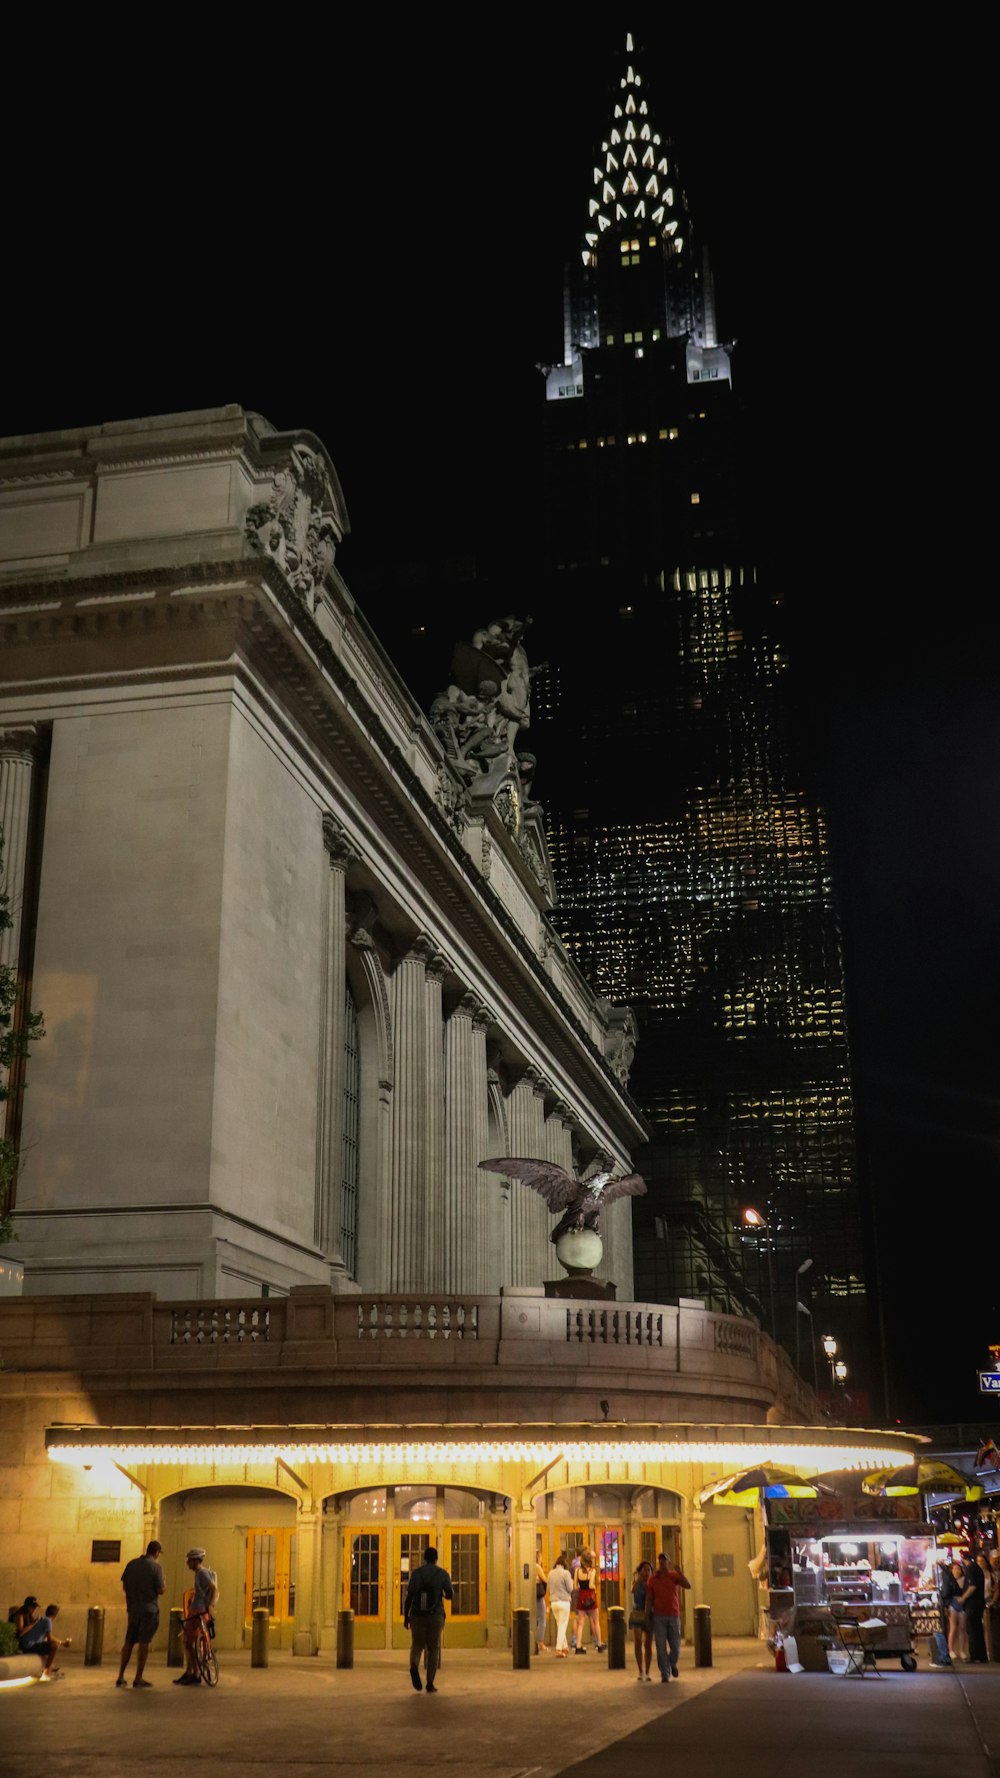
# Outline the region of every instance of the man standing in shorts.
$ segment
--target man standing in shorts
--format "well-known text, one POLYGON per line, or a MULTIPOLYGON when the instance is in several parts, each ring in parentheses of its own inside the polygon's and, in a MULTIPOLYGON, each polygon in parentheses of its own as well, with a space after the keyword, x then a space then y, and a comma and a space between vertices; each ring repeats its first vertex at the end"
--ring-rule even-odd
POLYGON ((133 1689, 148 1689, 151 1684, 143 1676, 150 1645, 159 1625, 159 1598, 165 1591, 164 1574, 159 1560, 161 1545, 155 1540, 148 1544, 145 1554, 128 1562, 121 1577, 127 1608, 127 1629, 121 1653, 116 1686, 122 1688, 126 1686, 125 1674, 130 1661, 133 1647, 137 1647, 137 1663, 133 1689))

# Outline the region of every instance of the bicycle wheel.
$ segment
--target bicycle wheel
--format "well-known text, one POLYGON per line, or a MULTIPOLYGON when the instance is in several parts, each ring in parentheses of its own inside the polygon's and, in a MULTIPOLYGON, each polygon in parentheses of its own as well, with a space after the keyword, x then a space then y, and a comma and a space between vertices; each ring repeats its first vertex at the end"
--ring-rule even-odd
POLYGON ((198 1640, 196 1655, 198 1670, 203 1682, 212 1688, 218 1684, 219 1676, 218 1665, 213 1645, 205 1633, 198 1640))

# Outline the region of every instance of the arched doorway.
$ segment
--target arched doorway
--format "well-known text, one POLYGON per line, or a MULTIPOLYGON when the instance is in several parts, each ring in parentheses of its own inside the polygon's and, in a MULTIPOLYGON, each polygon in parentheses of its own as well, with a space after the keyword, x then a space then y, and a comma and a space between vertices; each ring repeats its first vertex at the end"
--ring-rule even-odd
MULTIPOLYGON (((682 1497, 666 1489, 620 1484, 575 1486, 536 1497, 536 1558, 547 1571, 561 1552, 571 1559, 586 1548, 595 1552, 602 1634, 606 1640, 608 1608, 616 1606, 630 1607, 632 1574, 641 1561, 648 1560, 654 1565, 661 1549, 676 1566, 683 1566, 682 1497)), ((684 1625, 684 1602, 682 1598, 682 1630, 684 1625)))
POLYGON ((408 1579, 431 1544, 438 1549, 440 1561, 452 1577, 456 1597, 448 1610, 446 1641, 450 1646, 481 1647, 488 1641, 487 1585, 490 1545, 492 1495, 474 1490, 430 1483, 398 1485, 330 1497, 324 1507, 327 1524, 339 1522, 339 1579, 334 1586, 336 1609, 353 1609, 357 1648, 406 1647, 410 1638, 403 1626, 403 1608, 408 1579))
POLYGON ((199 1547, 206 1549, 206 1564, 216 1572, 220 1593, 216 1611, 217 1638, 221 1649, 249 1646, 253 1609, 268 1608, 272 1647, 290 1647, 294 1631, 298 1547, 295 1500, 278 1490, 250 1487, 205 1486, 186 1489, 164 1499, 161 1504, 159 1537, 162 1544, 167 1604, 180 1607, 191 1577, 185 1559, 188 1548, 199 1547))

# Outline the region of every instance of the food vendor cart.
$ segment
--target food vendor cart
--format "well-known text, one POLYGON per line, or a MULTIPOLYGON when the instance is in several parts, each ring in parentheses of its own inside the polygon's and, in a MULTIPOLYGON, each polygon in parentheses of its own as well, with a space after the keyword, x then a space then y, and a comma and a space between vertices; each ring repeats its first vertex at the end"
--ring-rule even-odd
POLYGON ((881 1657, 897 1657, 906 1671, 915 1669, 914 1637, 933 1634, 940 1626, 934 1527, 923 1519, 919 1497, 883 1497, 864 1494, 853 1477, 838 1493, 813 1499, 767 1499, 766 1541, 772 1619, 796 1637, 800 1651, 827 1644, 863 1646, 867 1668, 881 1657), (836 1625, 846 1626, 843 1636, 836 1625))

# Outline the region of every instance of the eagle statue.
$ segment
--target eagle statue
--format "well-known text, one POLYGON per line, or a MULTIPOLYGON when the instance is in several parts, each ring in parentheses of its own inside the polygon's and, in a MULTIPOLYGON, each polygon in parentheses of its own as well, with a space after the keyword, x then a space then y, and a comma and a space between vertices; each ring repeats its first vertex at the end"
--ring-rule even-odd
POLYGON ((599 1234, 601 1213, 604 1206, 620 1198, 644 1195, 647 1190, 646 1181, 636 1173, 613 1179, 613 1168, 602 1166, 579 1180, 558 1164, 540 1159, 506 1157, 480 1161, 480 1169, 520 1180, 544 1199, 550 1211, 564 1213, 549 1237, 554 1244, 568 1231, 589 1230, 599 1234))

